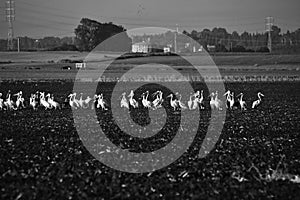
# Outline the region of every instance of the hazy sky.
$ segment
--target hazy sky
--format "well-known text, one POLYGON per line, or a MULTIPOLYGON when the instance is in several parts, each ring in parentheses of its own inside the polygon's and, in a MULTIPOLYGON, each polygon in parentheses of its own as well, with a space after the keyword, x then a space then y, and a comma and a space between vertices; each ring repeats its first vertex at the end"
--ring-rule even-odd
MULTIPOLYGON (((14 22, 15 36, 26 36, 35 37, 72 35, 81 18, 84 17, 95 19, 101 22, 107 22, 111 21, 117 24, 123 25, 126 29, 149 26, 157 26, 174 29, 178 23, 179 31, 186 30, 202 30, 203 28, 224 27, 230 32, 235 30, 239 32, 247 31, 250 32, 263 32, 265 28, 264 19, 268 16, 274 16, 276 24, 284 31, 288 29, 293 30, 300 28, 300 0, 194 0, 15 0, 16 8, 16 21, 14 22)), ((7 24, 5 21, 5 0, 0 0, 0 38, 7 38, 7 24)))

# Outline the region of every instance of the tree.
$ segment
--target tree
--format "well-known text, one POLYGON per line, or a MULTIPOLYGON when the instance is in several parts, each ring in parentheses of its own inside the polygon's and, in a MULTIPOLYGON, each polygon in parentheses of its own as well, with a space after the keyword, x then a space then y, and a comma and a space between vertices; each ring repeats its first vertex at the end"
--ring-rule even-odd
POLYGON ((122 37, 122 44, 112 44, 111 44, 106 47, 112 50, 127 51, 131 49, 131 45, 132 41, 131 40, 125 32, 127 30, 120 26, 116 25, 111 22, 107 23, 102 23, 86 18, 82 18, 84 19, 81 19, 80 23, 75 30, 77 48, 82 51, 90 51, 100 44, 100 43, 113 36, 120 33, 123 33, 119 35, 122 37), (114 49, 117 48, 119 47, 122 49, 114 49), (114 45, 114 47, 110 46, 114 45))

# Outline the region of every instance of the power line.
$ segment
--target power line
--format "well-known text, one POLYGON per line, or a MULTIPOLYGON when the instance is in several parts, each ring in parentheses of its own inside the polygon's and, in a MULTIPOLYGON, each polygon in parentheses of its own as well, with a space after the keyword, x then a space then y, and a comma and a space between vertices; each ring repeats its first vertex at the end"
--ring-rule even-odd
POLYGON ((68 29, 62 29, 55 26, 47 25, 43 24, 39 24, 31 22, 25 21, 27 20, 19 19, 18 22, 22 22, 21 23, 30 25, 36 27, 40 27, 45 28, 50 30, 57 29, 55 30, 67 31, 71 31, 68 29))
MULTIPOLYGON (((123 17, 115 17, 99 15, 95 15, 94 13, 88 13, 84 13, 89 15, 93 16, 91 17, 118 20, 128 20, 131 22, 122 22, 120 23, 124 25, 139 26, 155 26, 172 27, 176 28, 176 24, 171 24, 168 22, 162 22, 162 19, 157 20, 153 19, 147 20, 148 19, 143 19, 143 20, 152 21, 152 22, 152 23, 137 23, 132 21, 140 21, 141 19, 140 18, 136 19, 123 17), (153 22, 155 22, 159 22, 158 24, 153 22)), ((55 8, 47 6, 43 6, 30 3, 23 1, 19 1, 23 4, 24 4, 28 6, 29 4, 32 9, 32 6, 42 8, 49 10, 49 9, 54 11, 59 10, 63 11, 65 13, 69 13, 80 14, 80 12, 77 12, 73 10, 63 9, 59 8, 55 8)), ((204 24, 201 19, 197 19, 197 21, 195 19, 195 23, 197 22, 197 24, 190 24, 185 23, 180 27, 189 28, 195 28, 200 26, 198 25, 205 26, 210 26, 212 25, 204 24)), ((261 22, 256 21, 258 22, 245 23, 241 23, 235 24, 237 23, 229 24, 224 24, 224 26, 231 27, 235 27, 248 25, 252 25, 261 24, 261 22)), ((55 17, 59 16, 63 18, 74 19, 78 19, 77 17, 66 15, 59 15, 55 13, 51 13, 50 15, 55 17)), ((256 19, 256 17, 250 18, 249 17, 245 19, 256 19)), ((224 21, 224 19, 220 19, 222 20, 217 20, 220 21, 224 21)), ((189 23, 191 23, 190 20, 189 23)), ((46 12, 49 13, 51 12, 46 12)))
POLYGON ((40 18, 40 17, 28 15, 29 14, 23 14, 23 13, 18 16, 20 16, 24 19, 25 16, 26 19, 27 18, 35 20, 39 20, 40 23, 45 22, 49 22, 53 24, 56 24, 66 26, 75 26, 75 24, 71 23, 65 23, 67 22, 53 20, 40 18))

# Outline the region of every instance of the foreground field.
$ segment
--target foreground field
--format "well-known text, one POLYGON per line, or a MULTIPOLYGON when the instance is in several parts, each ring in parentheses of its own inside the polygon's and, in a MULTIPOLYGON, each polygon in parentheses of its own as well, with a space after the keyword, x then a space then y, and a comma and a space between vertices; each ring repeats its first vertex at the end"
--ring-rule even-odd
MULTIPOLYGON (((215 148, 209 155, 202 159, 197 156, 211 117, 209 108, 201 111, 200 124, 195 140, 187 152, 175 162, 169 166, 153 173, 135 174, 119 172, 107 167, 92 157, 82 144, 74 126, 74 119, 70 108, 54 111, 55 110, 44 111, 40 109, 35 112, 29 109, 14 111, 0 111, 0 158, 0 199, 7 199, 178 199, 297 199, 300 194, 300 185, 297 178, 300 174, 299 124, 300 100, 299 82, 289 83, 242 83, 226 84, 226 88, 238 93, 243 92, 248 105, 254 100, 257 91, 262 91, 265 95, 262 105, 256 110, 249 109, 243 112, 239 110, 228 111, 222 134, 215 148)), ((72 91, 72 83, 62 82, 42 83, 4 82, 0 84, 0 91, 5 94, 9 88, 14 92, 23 89, 25 97, 35 90, 53 92, 60 102, 72 91)), ((136 152, 151 150, 153 146, 163 146, 174 137, 174 132, 166 130, 162 135, 152 138, 151 143, 147 140, 141 140, 138 145, 134 144, 131 138, 116 130, 112 133, 106 135, 118 146, 136 152)), ((115 126, 110 119, 110 111, 96 111, 101 127, 115 126)), ((131 115, 137 123, 147 125, 147 112, 137 111, 131 115)), ((177 114, 171 112, 169 107, 166 103, 166 109, 172 121, 171 126, 179 128, 176 122, 177 114)), ((106 83, 101 87, 106 88, 104 95, 106 96, 111 92, 112 84, 106 83)), ((194 89, 200 90, 205 86, 201 84, 194 84, 194 89)), ((158 123, 161 116, 156 115, 158 123)), ((207 108, 209 99, 205 99, 207 108)), ((91 118, 87 116, 87 120, 96 120, 91 118)), ((127 123, 125 117, 122 123, 127 123)))

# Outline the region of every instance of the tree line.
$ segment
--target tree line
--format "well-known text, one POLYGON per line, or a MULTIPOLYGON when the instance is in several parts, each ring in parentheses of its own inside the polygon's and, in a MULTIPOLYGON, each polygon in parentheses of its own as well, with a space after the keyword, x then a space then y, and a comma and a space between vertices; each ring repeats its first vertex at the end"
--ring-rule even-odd
MULTIPOLYGON (((67 50, 74 51, 78 50, 75 45, 74 37, 65 37, 61 38, 57 37, 45 37, 41 39, 36 39, 25 36, 26 37, 19 37, 20 46, 20 50, 25 51, 29 51, 50 50, 54 50, 52 51, 59 50, 65 51, 67 50)), ((0 51, 6 51, 7 49, 7 40, 5 39, 0 39, 0 51)), ((15 51, 17 48, 17 39, 14 39, 13 42, 15 51)))
MULTIPOLYGON (((181 34, 187 35, 195 41, 202 45, 204 49, 208 50, 208 46, 215 46, 215 52, 267 52, 270 50, 267 48, 268 40, 268 33, 254 33, 244 32, 240 34, 234 30, 231 34, 224 28, 213 28, 212 30, 208 29, 204 29, 201 31, 193 30, 190 32, 184 30, 181 34)), ((292 32, 288 31, 285 33, 281 33, 281 29, 277 26, 272 27, 271 35, 273 51, 280 53, 293 53, 300 52, 300 28, 292 32)), ((146 41, 150 40, 152 44, 153 40, 154 42, 163 46, 169 45, 174 46, 174 36, 175 32, 169 31, 163 34, 150 35, 134 36, 133 41, 137 42, 146 41)), ((179 33, 177 37, 177 42, 179 46, 185 43, 191 42, 184 36, 179 33)))
MULTIPOLYGON (((174 36, 175 32, 168 31, 167 33, 152 35, 142 35, 134 36, 131 38, 127 35, 126 30, 123 26, 113 24, 112 22, 107 23, 103 23, 87 18, 82 18, 79 25, 74 29, 75 37, 65 37, 61 38, 57 37, 45 37, 41 39, 35 39, 27 37, 20 37, 20 49, 24 51, 49 50, 60 51, 91 51, 102 42, 111 37, 117 34, 123 37, 116 43, 112 42, 106 45, 106 50, 110 50, 130 51, 132 43, 145 41, 149 41, 159 47, 172 46, 174 47, 174 36)), ((183 31, 182 34, 178 34, 177 41, 178 45, 181 46, 190 42, 184 35, 187 35, 199 44, 203 46, 204 49, 208 50, 208 46, 214 46, 216 52, 266 52, 270 51, 267 47, 268 37, 268 33, 254 33, 244 32, 240 34, 234 30, 231 34, 224 28, 213 28, 212 30, 208 29, 203 29, 202 31, 192 30, 191 32, 183 31)), ((277 26, 273 26, 271 34, 273 50, 282 53, 291 53, 300 52, 300 28, 292 32, 281 33, 281 29, 277 26)), ((7 51, 7 39, 0 39, 0 51, 7 51)), ((17 39, 14 39, 15 50, 17 46, 17 39)))

